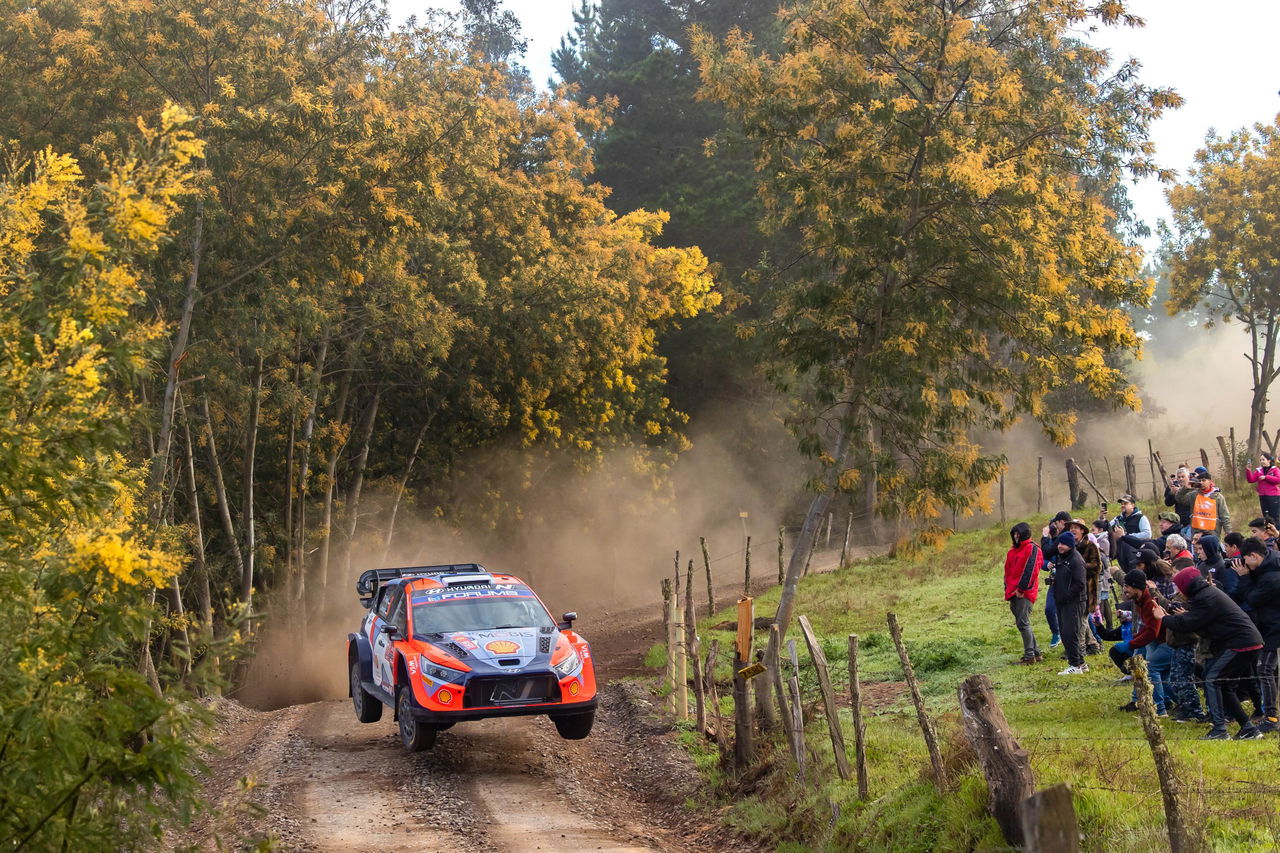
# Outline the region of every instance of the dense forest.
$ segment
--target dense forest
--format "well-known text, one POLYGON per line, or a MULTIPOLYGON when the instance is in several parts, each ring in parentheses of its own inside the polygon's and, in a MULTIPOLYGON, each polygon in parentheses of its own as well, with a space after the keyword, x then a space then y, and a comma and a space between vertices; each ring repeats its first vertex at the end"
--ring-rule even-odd
POLYGON ((687 444, 688 423, 722 399, 748 401, 735 439, 746 452, 776 404, 797 436, 795 466, 812 474, 818 513, 837 489, 916 522, 922 542, 943 536, 942 511, 972 509, 1004 462, 971 437, 1030 416, 1056 441, 1069 442, 1078 398, 1137 404, 1121 361, 1140 346, 1131 317, 1153 290, 1125 226, 1122 178, 1155 171, 1147 128, 1176 98, 1070 36, 1084 22, 1124 24, 1123 8, 1054 0, 937 4, 814 0, 786 10, 763 0, 585 2, 553 62, 565 87, 543 92, 523 71, 517 23, 494 2, 468 0, 463 14, 394 23, 376 0, 193 3, 187 0, 0 1, 0 139, 6 140, 0 198, 0 417, 6 434, 0 461, 0 834, 24 848, 94 849, 138 844, 187 812, 203 711, 191 700, 237 678, 271 602, 300 629, 349 578, 354 554, 389 553, 409 509, 455 526, 500 529, 544 502, 534 484, 551 467, 588 471, 618 451, 652 489, 687 444))

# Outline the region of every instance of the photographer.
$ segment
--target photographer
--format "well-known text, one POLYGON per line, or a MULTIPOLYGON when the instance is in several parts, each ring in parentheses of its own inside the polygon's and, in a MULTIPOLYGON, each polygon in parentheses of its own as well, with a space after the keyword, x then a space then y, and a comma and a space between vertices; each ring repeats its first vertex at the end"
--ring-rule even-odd
POLYGON ((1190 486, 1190 469, 1184 465, 1179 467, 1176 473, 1169 476, 1169 482, 1165 485, 1164 500, 1165 506, 1173 508, 1179 521, 1180 530, 1189 530, 1191 521, 1191 508, 1189 503, 1185 504, 1181 503, 1177 500, 1177 491, 1190 486))
POLYGON ((1269 452, 1264 451, 1260 454, 1261 460, 1258 466, 1253 468, 1245 468, 1246 481, 1256 486, 1262 517, 1280 525, 1280 468, 1276 464, 1276 458, 1269 452))
POLYGON ((1073 518, 1067 511, 1060 511, 1054 517, 1042 530, 1040 545, 1043 559, 1042 570, 1050 572, 1046 582, 1045 609, 1045 618, 1051 633, 1050 647, 1057 647, 1060 642, 1060 625, 1054 592, 1054 571, 1058 557, 1057 538, 1066 528, 1066 526, 1073 518))
POLYGON ((1189 506, 1191 511, 1191 532, 1198 531, 1222 536, 1230 532, 1230 516, 1225 497, 1216 486, 1208 470, 1197 466, 1188 486, 1177 491, 1175 498, 1179 504, 1189 506))
POLYGON ((1150 522, 1136 505, 1136 498, 1128 493, 1120 497, 1121 513, 1111 521, 1112 529, 1122 532, 1117 544, 1116 558, 1122 571, 1126 573, 1136 567, 1136 551, 1145 542, 1153 538, 1150 522))
POLYGON ((1277 730, 1277 651, 1280 647, 1280 555, 1263 547, 1255 540, 1248 540, 1241 548, 1241 559, 1234 569, 1239 578, 1235 599, 1249 608, 1249 614, 1263 639, 1263 648, 1258 653, 1256 670, 1260 684, 1261 710, 1265 718, 1259 729, 1265 733, 1277 730))

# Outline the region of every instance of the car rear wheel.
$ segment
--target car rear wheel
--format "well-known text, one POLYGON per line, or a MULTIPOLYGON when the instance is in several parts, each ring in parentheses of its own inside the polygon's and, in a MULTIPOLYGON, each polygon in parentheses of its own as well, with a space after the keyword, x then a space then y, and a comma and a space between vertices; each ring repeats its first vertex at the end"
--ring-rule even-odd
POLYGON ((594 721, 594 711, 585 713, 563 716, 555 716, 551 718, 555 725, 559 734, 563 739, 574 740, 586 738, 592 730, 594 721))
POLYGON ((437 732, 436 728, 413 718, 410 698, 410 688, 406 686, 401 688, 398 694, 397 705, 397 712, 400 737, 406 750, 410 752, 416 752, 431 749, 435 743, 437 732))
POLYGON ((364 690, 361 678, 359 662, 354 660, 351 667, 350 676, 350 690, 355 713, 360 723, 371 723, 379 721, 382 715, 383 705, 376 697, 364 690))

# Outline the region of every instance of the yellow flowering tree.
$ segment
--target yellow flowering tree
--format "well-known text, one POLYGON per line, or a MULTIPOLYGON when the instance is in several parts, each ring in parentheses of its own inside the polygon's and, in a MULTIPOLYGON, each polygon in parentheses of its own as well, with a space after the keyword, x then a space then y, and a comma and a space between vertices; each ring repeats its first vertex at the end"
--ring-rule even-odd
POLYGON ((88 186, 75 159, 48 149, 28 158, 9 150, 0 179, 0 518, 0 836, 19 849, 87 850, 134 846, 188 801, 195 720, 191 706, 157 694, 136 667, 153 615, 147 598, 177 574, 182 562, 153 537, 138 504, 146 473, 127 460, 138 406, 123 392, 163 330, 134 318, 146 285, 144 265, 166 236, 180 199, 190 191, 190 161, 202 152, 182 110, 169 106, 155 127, 138 122, 139 144, 88 186))
POLYGON ((875 477, 884 511, 921 520, 924 540, 943 534, 937 521, 946 507, 964 514, 980 504, 1005 461, 977 446, 975 431, 1005 428, 1030 415, 1056 443, 1072 441, 1074 414, 1054 405, 1053 390, 1072 385, 1131 408, 1139 403, 1134 390, 1108 357, 1140 346, 1125 306, 1148 302, 1152 285, 1141 273, 1141 250, 1117 236, 1116 198, 1123 175, 1156 172, 1146 134, 1150 121, 1179 100, 1173 92, 1141 86, 1131 65, 1109 75, 1109 57, 1072 36, 1088 24, 1136 23, 1117 2, 1094 7, 1078 0, 946 0, 942 2, 807 0, 782 12, 786 47, 775 56, 764 54, 744 35, 696 39, 706 96, 724 102, 754 144, 768 227, 799 232, 804 256, 776 292, 772 315, 756 328, 772 345, 774 374, 800 398, 805 449, 823 458, 833 473, 828 482, 848 488, 875 477))

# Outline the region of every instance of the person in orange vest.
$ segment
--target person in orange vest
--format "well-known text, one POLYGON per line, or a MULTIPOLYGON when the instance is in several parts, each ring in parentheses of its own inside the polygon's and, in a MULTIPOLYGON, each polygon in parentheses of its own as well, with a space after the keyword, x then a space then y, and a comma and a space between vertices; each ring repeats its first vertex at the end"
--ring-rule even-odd
POLYGON ((1225 497, 1216 486, 1209 472, 1203 467, 1197 467, 1190 486, 1179 490, 1176 497, 1178 503, 1191 508, 1191 532, 1199 531, 1221 537, 1230 532, 1230 516, 1225 497))

